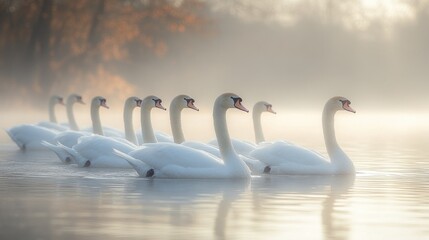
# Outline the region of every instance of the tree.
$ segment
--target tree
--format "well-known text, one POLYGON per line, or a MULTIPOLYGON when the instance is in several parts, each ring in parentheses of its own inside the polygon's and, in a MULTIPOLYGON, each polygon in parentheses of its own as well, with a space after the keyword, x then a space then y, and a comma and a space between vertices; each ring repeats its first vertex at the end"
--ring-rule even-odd
POLYGON ((171 1, 165 0, 142 1, 138 0, 100 0, 96 1, 86 0, 63 1, 59 0, 0 0, 0 73, 2 94, 10 94, 4 86, 18 90, 18 95, 25 95, 33 92, 36 96, 43 97, 56 92, 66 92, 77 91, 87 93, 91 87, 101 88, 107 94, 132 94, 132 87, 123 77, 123 63, 129 61, 142 61, 146 58, 161 57, 168 53, 167 39, 186 32, 201 33, 202 27, 208 21, 198 14, 204 9, 204 4, 196 0, 171 1))

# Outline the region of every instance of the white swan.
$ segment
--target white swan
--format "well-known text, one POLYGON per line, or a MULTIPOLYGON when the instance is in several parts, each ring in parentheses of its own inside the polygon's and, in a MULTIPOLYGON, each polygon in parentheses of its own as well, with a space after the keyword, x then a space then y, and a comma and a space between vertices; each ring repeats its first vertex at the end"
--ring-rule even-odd
MULTIPOLYGON (((252 114, 253 120, 254 129, 256 145, 250 142, 242 140, 235 139, 231 139, 233 146, 237 153, 247 156, 252 151, 256 149, 257 145, 265 141, 262 129, 261 120, 261 116, 263 112, 269 112, 275 114, 277 113, 272 109, 272 104, 265 101, 259 101, 254 105, 252 114)), ((208 143, 214 146, 218 146, 217 141, 213 140, 208 143)))
POLYGON ((55 112, 55 107, 57 104, 64 105, 64 101, 62 97, 56 95, 52 95, 54 96, 51 96, 48 104, 49 117, 49 121, 43 121, 36 124, 38 126, 46 128, 57 131, 64 131, 68 129, 68 128, 59 124, 58 123, 55 112))
POLYGON ((128 155, 119 151, 115 151, 117 154, 127 160, 133 166, 140 176, 156 175, 156 177, 175 178, 250 178, 250 171, 246 164, 241 160, 234 150, 231 143, 226 122, 226 111, 230 108, 236 108, 248 112, 248 110, 241 105, 242 99, 236 95, 231 93, 226 93, 219 96, 215 101, 213 113, 215 132, 220 145, 221 159, 203 151, 193 149, 179 144, 167 143, 146 144, 143 148, 130 152, 128 155), (147 164, 153 168, 147 171, 147 164))
MULTIPOLYGON (((135 133, 132 124, 132 110, 136 107, 140 107, 141 103, 141 99, 135 97, 131 97, 126 100, 124 107, 124 118, 125 132, 127 132, 130 138, 135 137, 135 133)), ((54 138, 54 142, 55 142, 70 148, 78 143, 80 137, 85 136, 91 135, 91 133, 82 131, 67 131, 60 133, 54 138)), ((73 161, 75 158, 68 153, 59 145, 54 145, 47 142, 41 143, 46 146, 56 154, 62 162, 69 163, 73 161)), ((93 125, 97 127, 93 129, 99 129, 103 126, 97 126, 102 124, 98 121, 93 121, 97 118, 93 116, 99 115, 99 108, 102 101, 96 97, 92 100, 91 107, 91 112, 97 112, 98 114, 92 114, 93 125)), ((130 144, 131 143, 124 141, 126 140, 118 139, 117 140, 130 144)))
MULTIPOLYGON (((62 145, 60 145, 80 167, 100 167, 123 168, 130 168, 131 166, 123 159, 112 153, 114 148, 126 153, 136 149, 138 147, 123 139, 100 136, 89 136, 87 137, 82 137, 79 143, 70 148, 62 145)), ((131 98, 126 102, 127 108, 131 109, 131 105, 141 104, 142 110, 142 115, 149 115, 152 108, 156 107, 165 110, 165 109, 161 104, 161 99, 154 96, 148 96, 140 102, 138 98, 131 98)), ((131 116, 127 115, 125 116, 128 118, 131 116)), ((125 123, 129 123, 126 119, 125 123)))
POLYGON ((355 111, 350 106, 351 102, 347 99, 343 97, 333 97, 325 103, 322 119, 325 142, 330 161, 319 154, 305 148, 284 142, 276 142, 270 145, 262 146, 249 154, 251 156, 263 162, 268 166, 266 172, 273 174, 355 174, 355 169, 352 162, 339 146, 336 140, 334 126, 334 115, 339 110, 344 110, 355 113, 355 111))

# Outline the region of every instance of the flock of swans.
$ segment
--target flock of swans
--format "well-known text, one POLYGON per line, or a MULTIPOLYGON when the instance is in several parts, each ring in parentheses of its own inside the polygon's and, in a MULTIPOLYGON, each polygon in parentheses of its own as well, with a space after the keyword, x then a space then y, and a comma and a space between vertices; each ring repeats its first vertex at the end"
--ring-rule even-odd
POLYGON ((333 175, 338 174, 354 174, 355 170, 352 162, 339 146, 336 140, 334 126, 334 114, 340 110, 356 113, 350 106, 351 102, 343 97, 334 97, 328 100, 323 110, 322 119, 324 137, 329 159, 309 149, 284 141, 266 142, 261 127, 261 113, 266 112, 274 113, 271 104, 263 101, 256 103, 253 109, 253 119, 256 144, 231 139, 228 131, 226 115, 228 108, 249 112, 242 104, 242 100, 237 94, 225 93, 216 98, 213 109, 213 118, 216 140, 207 143, 185 140, 181 120, 181 111, 186 108, 200 111, 194 104, 196 100, 186 95, 179 95, 172 100, 169 111, 172 136, 154 131, 151 122, 151 112, 153 108, 167 110, 162 105, 162 100, 154 95, 141 99, 132 96, 126 100, 123 113, 125 132, 102 126, 99 112, 101 107, 108 108, 105 98, 97 96, 93 98, 90 106, 92 127, 80 130, 73 115, 73 104, 84 103, 81 96, 73 94, 67 98, 66 107, 69 124, 58 124, 54 110, 56 104, 64 104, 62 97, 52 96, 49 103, 50 121, 16 126, 6 130, 10 137, 22 150, 48 149, 54 152, 62 162, 76 164, 80 167, 133 168, 141 177, 172 178, 248 178, 252 175, 271 174, 333 175), (132 122, 133 109, 141 108, 141 134, 136 134, 132 122))

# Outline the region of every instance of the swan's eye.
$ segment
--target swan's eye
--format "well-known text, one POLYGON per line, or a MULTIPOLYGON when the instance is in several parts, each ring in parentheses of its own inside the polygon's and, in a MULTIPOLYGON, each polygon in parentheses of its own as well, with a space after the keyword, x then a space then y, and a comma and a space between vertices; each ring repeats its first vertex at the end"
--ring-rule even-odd
POLYGON ((242 98, 238 97, 231 97, 231 98, 234 102, 235 105, 237 102, 240 103, 242 102, 242 98))
POLYGON ((186 104, 193 103, 196 101, 194 99, 190 98, 184 98, 184 100, 188 103, 186 104))
POLYGON ((345 104, 350 105, 351 103, 351 101, 347 100, 339 100, 342 104, 343 105, 347 105, 345 104))

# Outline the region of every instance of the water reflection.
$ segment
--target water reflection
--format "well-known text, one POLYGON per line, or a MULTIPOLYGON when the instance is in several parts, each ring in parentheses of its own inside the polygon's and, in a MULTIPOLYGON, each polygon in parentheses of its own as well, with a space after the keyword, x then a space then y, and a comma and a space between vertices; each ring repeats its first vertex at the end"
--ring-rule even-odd
POLYGON ((322 204, 323 208, 322 213, 322 219, 323 231, 325 239, 349 239, 350 223, 348 220, 350 214, 345 207, 341 205, 342 203, 337 204, 337 209, 335 204, 337 200, 341 200, 342 202, 347 201, 347 197, 342 197, 347 194, 350 187, 354 184, 355 176, 337 176, 332 178, 335 180, 332 183, 330 191, 327 195, 327 197, 322 204))
POLYGON ((415 239, 425 239, 428 233, 426 223, 429 219, 428 202, 427 166, 426 155, 416 155, 410 158, 404 153, 393 158, 376 161, 379 152, 349 151, 362 170, 357 174, 356 178, 344 176, 269 176, 253 177, 250 181, 149 179, 139 178, 133 170, 85 169, 60 163, 55 156, 48 153, 22 153, 11 147, 0 150, 0 239, 7 239, 114 239, 118 238, 137 239, 265 239, 365 239, 380 234, 381 238, 396 239, 405 235, 415 239), (417 169, 414 162, 420 162, 424 168, 417 169), (394 165, 384 169, 388 161, 394 165))

